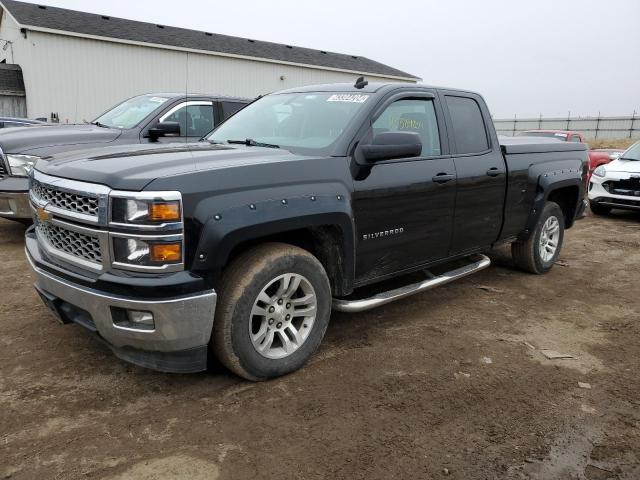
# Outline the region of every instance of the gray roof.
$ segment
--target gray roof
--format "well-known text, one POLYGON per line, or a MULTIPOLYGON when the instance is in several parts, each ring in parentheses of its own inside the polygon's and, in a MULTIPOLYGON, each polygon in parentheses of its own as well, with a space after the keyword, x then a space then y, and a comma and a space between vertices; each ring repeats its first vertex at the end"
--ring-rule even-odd
POLYGON ((0 95, 21 96, 25 96, 25 89, 22 71, 20 66, 11 64, 0 64, 0 95))
POLYGON ((23 27, 37 27, 122 40, 149 43, 174 47, 207 51, 324 67, 390 76, 417 79, 415 76, 361 56, 342 54, 250 39, 148 23, 59 8, 9 0, 1 0, 2 4, 23 27))

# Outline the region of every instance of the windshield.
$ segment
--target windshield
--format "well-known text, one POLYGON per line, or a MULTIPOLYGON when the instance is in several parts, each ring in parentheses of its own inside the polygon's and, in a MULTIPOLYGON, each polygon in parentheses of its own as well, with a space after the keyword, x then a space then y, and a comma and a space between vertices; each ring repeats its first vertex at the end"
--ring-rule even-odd
POLYGON ((637 142, 633 145, 627 150, 622 154, 621 154, 619 158, 625 160, 629 160, 640 161, 640 142, 637 142))
POLYGON ((169 98, 155 95, 144 95, 132 98, 120 104, 102 115, 92 122, 112 128, 127 129, 137 126, 140 122, 161 105, 170 99, 169 98))
POLYGON ((212 142, 223 143, 240 141, 249 145, 268 145, 308 154, 319 153, 333 145, 370 96, 366 94, 334 93, 307 93, 273 94, 260 99, 241 110, 216 129, 207 139, 212 142))
POLYGON ((533 136, 538 137, 555 138, 563 141, 567 141, 568 136, 566 133, 556 132, 531 131, 530 131, 519 132, 517 136, 533 136))

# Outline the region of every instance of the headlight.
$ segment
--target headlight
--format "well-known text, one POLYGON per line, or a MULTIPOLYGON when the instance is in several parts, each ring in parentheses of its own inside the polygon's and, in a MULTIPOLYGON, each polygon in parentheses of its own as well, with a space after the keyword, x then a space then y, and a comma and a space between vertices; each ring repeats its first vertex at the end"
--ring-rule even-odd
POLYGON ((27 177, 35 164, 41 157, 36 156, 16 154, 7 154, 6 158, 10 168, 11 175, 16 176, 27 177))
POLYGON ((181 205, 179 200, 157 200, 137 199, 113 198, 112 222, 142 225, 150 225, 166 223, 181 222, 181 205))
POLYGON ((147 267, 161 267, 168 264, 178 264, 182 263, 182 242, 179 240, 167 242, 165 241, 147 241, 136 238, 113 238, 114 258, 115 262, 134 266, 147 267))
POLYGON ((597 176, 602 178, 606 176, 606 169, 604 165, 599 165, 601 166, 597 167, 593 173, 593 175, 597 176))

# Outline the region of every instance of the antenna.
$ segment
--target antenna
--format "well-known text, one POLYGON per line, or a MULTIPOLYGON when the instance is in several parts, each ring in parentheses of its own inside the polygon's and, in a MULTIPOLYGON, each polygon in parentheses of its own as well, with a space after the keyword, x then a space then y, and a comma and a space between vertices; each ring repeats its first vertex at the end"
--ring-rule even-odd
POLYGON ((368 85, 368 81, 365 80, 363 76, 362 76, 358 78, 355 83, 354 86, 356 89, 361 89, 368 85))

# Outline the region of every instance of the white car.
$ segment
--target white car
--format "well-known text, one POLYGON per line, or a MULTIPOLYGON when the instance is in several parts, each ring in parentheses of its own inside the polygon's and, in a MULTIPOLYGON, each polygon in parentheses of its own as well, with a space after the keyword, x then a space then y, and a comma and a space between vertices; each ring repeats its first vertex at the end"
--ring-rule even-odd
POLYGON ((640 142, 636 142, 616 159, 608 164, 599 166, 593 173, 590 182, 588 196, 591 210, 594 214, 601 215, 608 214, 613 208, 640 211, 640 142))

